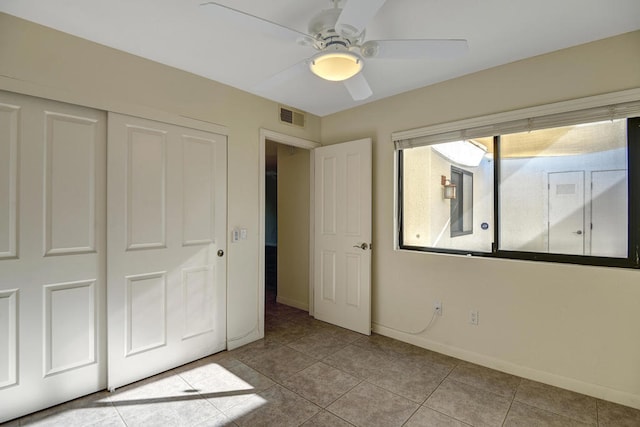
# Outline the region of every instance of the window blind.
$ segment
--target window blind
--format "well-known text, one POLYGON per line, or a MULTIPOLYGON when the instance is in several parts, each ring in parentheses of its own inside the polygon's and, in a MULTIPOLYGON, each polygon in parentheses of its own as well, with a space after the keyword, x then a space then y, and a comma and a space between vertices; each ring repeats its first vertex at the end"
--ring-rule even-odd
POLYGON ((455 123, 444 125, 437 125, 410 131, 400 132, 392 136, 396 150, 476 138, 488 137, 528 131, 602 121, 626 118, 640 115, 640 100, 572 110, 550 114, 544 114, 544 108, 533 110, 522 110, 515 112, 458 122, 460 125, 460 129, 455 129, 455 123), (532 114, 531 116, 509 120, 508 116, 521 116, 530 111, 541 115, 532 114), (500 117, 507 120, 500 122, 500 117), (489 123, 494 119, 496 123, 489 123), (465 127, 464 124, 472 126, 465 127))

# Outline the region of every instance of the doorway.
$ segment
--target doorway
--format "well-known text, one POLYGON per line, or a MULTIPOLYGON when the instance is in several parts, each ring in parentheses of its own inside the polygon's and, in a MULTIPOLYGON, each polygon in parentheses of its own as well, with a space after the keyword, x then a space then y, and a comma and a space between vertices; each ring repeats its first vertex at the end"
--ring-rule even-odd
POLYGON ((309 311, 309 234, 310 222, 309 218, 310 196, 310 152, 305 149, 267 140, 265 148, 265 245, 264 249, 265 263, 265 304, 278 303, 309 311))
MULTIPOLYGON (((313 293, 311 289, 313 277, 313 255, 312 251, 313 233, 312 228, 314 211, 313 200, 310 196, 313 192, 313 149, 321 146, 316 142, 268 130, 261 128, 260 135, 260 217, 259 289, 261 301, 267 301, 268 296, 267 281, 267 274, 275 275, 275 294, 271 297, 277 302, 306 310, 313 316, 313 293), (283 206, 273 199, 269 203, 277 209, 275 218, 268 219, 279 225, 275 249, 267 247, 274 244, 274 237, 267 241, 267 234, 273 232, 273 223, 267 223, 267 185, 276 185, 278 196, 283 206), (272 259, 267 273, 267 250, 275 261, 275 269, 272 259), (275 167, 271 166, 269 173, 267 166, 267 155, 273 157, 268 161, 277 163, 275 167), (304 257, 306 267, 300 268, 296 263, 304 257), (296 253, 295 248, 304 246, 305 253, 296 253), (278 277, 282 281, 278 287, 278 277), (301 201, 303 195, 308 199, 301 201), (266 229, 268 224, 272 230, 266 229), (306 292, 301 289, 306 286, 306 292), (292 244, 286 245, 287 240, 292 244)), ((264 328, 265 304, 260 304, 259 309, 259 324, 260 336, 264 337, 264 328)))
POLYGON ((273 141, 266 141, 265 152, 265 242, 264 250, 265 266, 264 272, 265 294, 265 305, 275 304, 277 296, 277 268, 278 220, 278 169, 277 152, 278 144, 273 141))

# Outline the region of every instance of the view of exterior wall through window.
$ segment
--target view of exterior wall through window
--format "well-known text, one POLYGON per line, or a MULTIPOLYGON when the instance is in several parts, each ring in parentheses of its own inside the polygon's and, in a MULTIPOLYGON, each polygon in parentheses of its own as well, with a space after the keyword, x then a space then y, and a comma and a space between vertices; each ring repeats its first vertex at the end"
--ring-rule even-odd
POLYGON ((639 123, 639 119, 618 119, 491 136, 470 140, 405 148, 399 151, 399 239, 401 248, 429 251, 569 262, 590 263, 579 258, 589 258, 597 264, 611 265, 605 259, 633 260, 629 250, 631 230, 629 226, 630 194, 634 189, 630 184, 630 137, 638 133, 628 132, 629 123, 639 123), (446 198, 443 183, 446 178, 447 185, 456 185, 455 198, 446 198))
MULTIPOLYGON (((470 165, 463 156, 464 146, 453 152, 441 148, 449 143, 407 149, 402 151, 403 169, 403 191, 402 195, 403 209, 403 244, 409 246, 432 248, 490 252, 493 239, 493 232, 491 228, 481 229, 481 223, 493 223, 493 159, 488 149, 492 144, 492 138, 484 138, 474 144, 485 146, 486 153, 479 158, 477 165, 470 165), (456 199, 444 199, 440 176, 444 176, 456 186, 456 199)), ((470 149, 473 144, 467 141, 470 149)))
POLYGON ((500 248, 507 250, 556 253, 561 254, 627 257, 627 161, 626 120, 609 121, 505 135, 500 137, 500 248))

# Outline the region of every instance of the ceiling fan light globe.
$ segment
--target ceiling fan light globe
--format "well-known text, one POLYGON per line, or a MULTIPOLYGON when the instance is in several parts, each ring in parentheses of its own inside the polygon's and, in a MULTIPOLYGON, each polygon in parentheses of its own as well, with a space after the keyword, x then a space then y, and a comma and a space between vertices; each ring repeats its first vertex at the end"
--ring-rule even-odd
POLYGON ((362 69, 364 64, 361 57, 355 53, 347 51, 329 52, 324 51, 318 54, 313 57, 310 62, 310 68, 313 73, 319 77, 331 81, 343 81, 348 79, 359 73, 362 69))

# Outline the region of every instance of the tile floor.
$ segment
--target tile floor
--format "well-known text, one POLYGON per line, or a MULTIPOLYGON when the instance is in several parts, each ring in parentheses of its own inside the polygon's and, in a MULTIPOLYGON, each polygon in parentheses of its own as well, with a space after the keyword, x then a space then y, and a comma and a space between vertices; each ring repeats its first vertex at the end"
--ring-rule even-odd
POLYGON ((640 426, 640 411, 513 376, 465 362, 378 335, 368 337, 311 319, 306 312, 268 302, 265 339, 232 351, 219 353, 118 390, 114 393, 100 392, 8 423, 10 427, 22 425, 89 426, 235 426, 446 426, 640 426))

